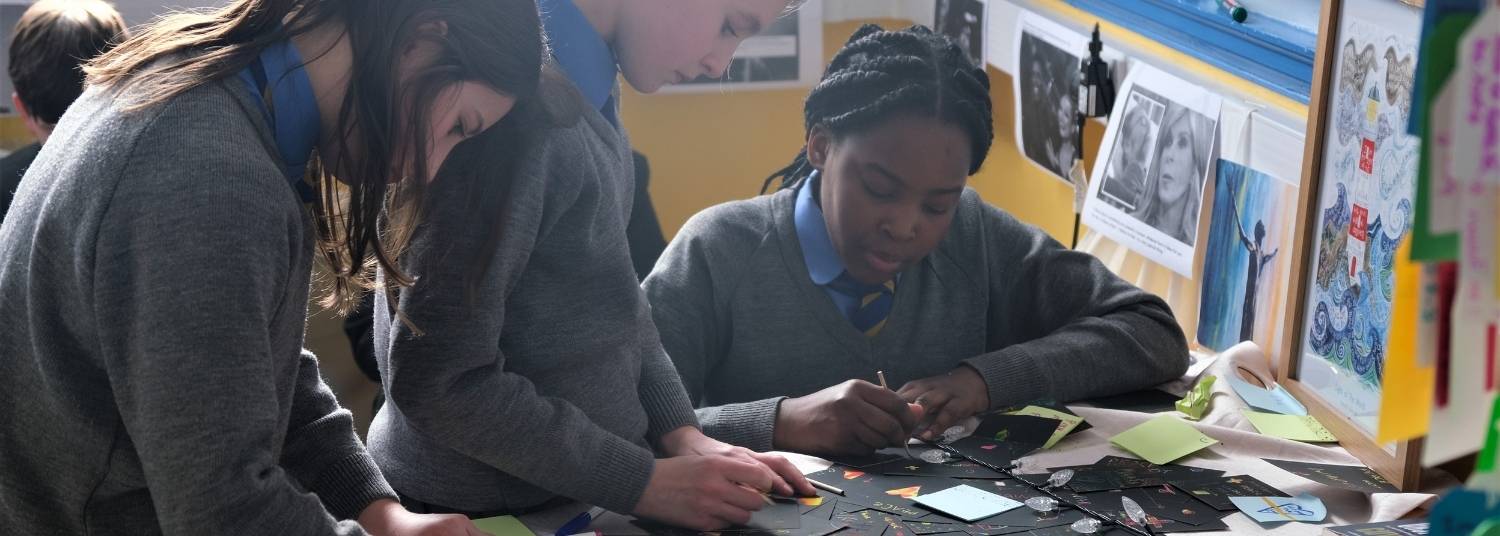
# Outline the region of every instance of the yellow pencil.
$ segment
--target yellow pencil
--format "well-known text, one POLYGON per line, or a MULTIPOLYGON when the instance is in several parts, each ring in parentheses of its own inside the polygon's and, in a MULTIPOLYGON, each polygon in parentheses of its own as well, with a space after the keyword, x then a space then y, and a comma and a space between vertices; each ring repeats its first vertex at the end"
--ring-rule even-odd
POLYGON ((767 505, 773 505, 774 503, 770 497, 769 493, 764 491, 759 490, 745 484, 737 484, 741 487, 747 490, 752 491, 760 495, 767 505))

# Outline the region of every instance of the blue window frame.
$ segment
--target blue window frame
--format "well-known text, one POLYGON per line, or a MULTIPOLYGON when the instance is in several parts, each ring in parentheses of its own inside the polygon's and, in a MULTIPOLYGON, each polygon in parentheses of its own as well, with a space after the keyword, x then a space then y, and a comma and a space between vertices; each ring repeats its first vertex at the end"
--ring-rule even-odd
MULTIPOLYGON (((1309 101, 1315 46, 1315 29, 1289 22, 1281 18, 1292 14, 1256 12, 1253 3, 1243 2, 1251 10, 1249 18, 1243 23, 1234 22, 1216 0, 1066 0, 1069 4, 1209 63, 1226 71, 1305 104, 1309 101)), ((1311 26, 1315 28, 1317 1, 1306 0, 1305 4, 1314 12, 1311 26)), ((1294 14, 1304 18, 1306 13, 1294 14)))

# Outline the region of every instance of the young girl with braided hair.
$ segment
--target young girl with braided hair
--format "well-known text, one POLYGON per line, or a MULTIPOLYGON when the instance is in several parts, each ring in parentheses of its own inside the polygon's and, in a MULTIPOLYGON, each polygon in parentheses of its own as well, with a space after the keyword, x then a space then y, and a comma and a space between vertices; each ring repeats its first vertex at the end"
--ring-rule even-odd
POLYGON ((767 180, 781 185, 775 194, 715 206, 693 217, 678 234, 644 284, 662 340, 694 402, 705 434, 755 450, 787 450, 826 455, 859 454, 904 443, 914 434, 931 439, 961 419, 988 410, 1037 399, 1073 400, 1136 390, 1179 377, 1188 363, 1185 338, 1164 301, 1119 279, 1092 256, 1063 247, 1041 231, 984 202, 965 183, 982 165, 994 135, 987 74, 971 65, 959 46, 921 26, 893 32, 866 24, 838 52, 805 103, 806 146, 793 162, 767 180), (870 383, 879 369, 895 392, 870 383))

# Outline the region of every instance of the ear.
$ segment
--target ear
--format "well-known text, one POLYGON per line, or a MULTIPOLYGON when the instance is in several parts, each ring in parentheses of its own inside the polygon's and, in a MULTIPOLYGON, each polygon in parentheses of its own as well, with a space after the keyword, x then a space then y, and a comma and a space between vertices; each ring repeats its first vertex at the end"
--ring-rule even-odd
POLYGON ((45 141, 51 131, 51 126, 42 123, 27 109, 17 93, 13 92, 11 96, 13 107, 17 115, 22 119, 24 127, 38 142, 45 141))
POLYGON ((819 125, 813 127, 808 136, 806 144, 807 152, 807 159, 810 165, 815 169, 822 171, 827 161, 829 152, 831 148, 833 140, 831 135, 825 127, 819 125))

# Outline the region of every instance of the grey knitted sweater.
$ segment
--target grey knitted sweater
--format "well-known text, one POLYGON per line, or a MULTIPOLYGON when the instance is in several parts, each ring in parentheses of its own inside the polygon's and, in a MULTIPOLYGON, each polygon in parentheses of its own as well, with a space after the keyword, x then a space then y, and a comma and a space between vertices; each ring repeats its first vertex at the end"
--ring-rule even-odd
POLYGON ((0 443, 0 532, 11 534, 363 534, 351 519, 374 499, 395 496, 354 433, 351 418, 320 379, 317 360, 302 350, 313 247, 308 214, 283 175, 270 133, 246 88, 233 80, 206 84, 146 110, 126 114, 117 96, 92 88, 71 106, 23 180, 0 233, 0 443))
POLYGON ((902 276, 886 326, 873 339, 857 331, 811 279, 797 237, 793 217, 796 189, 716 206, 695 215, 678 234, 644 283, 661 337, 696 405, 706 435, 757 450, 771 450, 777 410, 783 397, 805 395, 852 378, 871 380, 882 369, 894 389, 911 380, 942 374, 965 362, 978 370, 987 385, 992 406, 1001 407, 1041 398, 1065 401, 1135 390, 1173 379, 1183 374, 1189 360, 1184 336, 1164 301, 1119 279, 1091 255, 1062 247, 1043 232, 982 201, 972 189, 963 192, 950 231, 936 250, 902 276))
MULTIPOLYGON (((659 340, 627 250, 625 234, 633 197, 632 161, 625 137, 595 110, 587 110, 576 123, 531 134, 516 168, 466 177, 455 172, 441 177, 431 187, 424 223, 415 232, 403 266, 417 282, 399 293, 397 310, 408 322, 393 321, 385 295, 376 300, 376 353, 388 400, 370 429, 371 449, 398 492, 418 500, 468 512, 505 511, 531 507, 559 495, 622 512, 632 511, 648 483, 655 462, 651 446, 665 432, 697 423, 690 401, 659 340), (496 218, 501 220, 499 242, 484 277, 467 289, 471 265, 495 229, 496 218), (507 182, 504 200, 484 207, 470 193, 470 180, 507 182)), ((454 155, 461 160, 491 149, 478 144, 454 155)))

